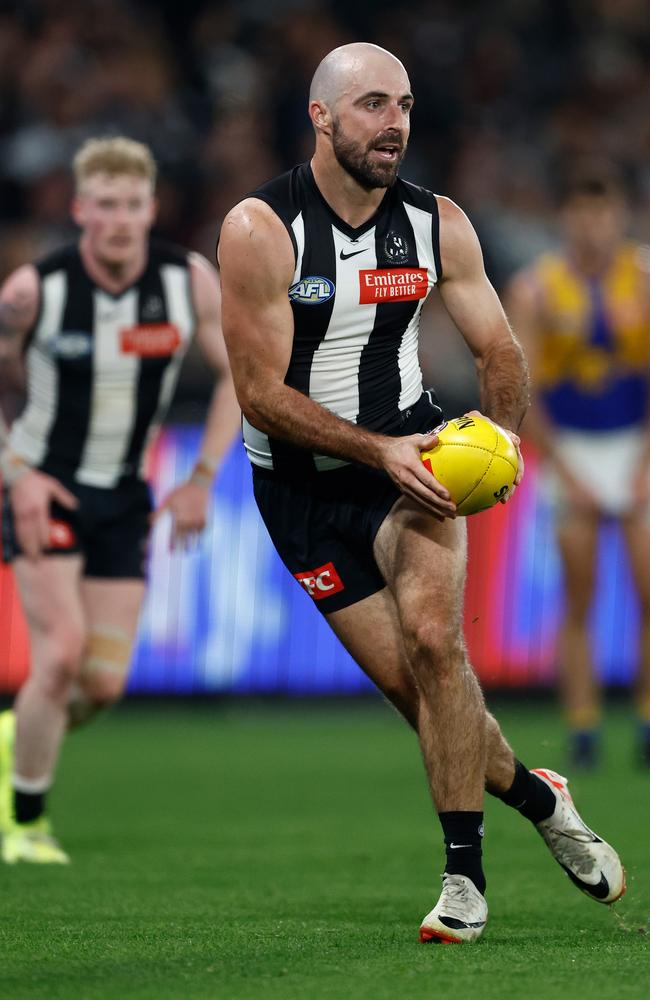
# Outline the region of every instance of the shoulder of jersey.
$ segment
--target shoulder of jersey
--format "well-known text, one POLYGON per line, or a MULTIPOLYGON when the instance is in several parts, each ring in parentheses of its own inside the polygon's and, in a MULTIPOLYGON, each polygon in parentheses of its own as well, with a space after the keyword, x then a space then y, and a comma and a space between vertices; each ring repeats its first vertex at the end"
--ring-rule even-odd
POLYGON ((299 203, 299 188, 301 168, 305 165, 301 164, 282 174, 270 180, 247 194, 245 198, 256 198, 265 202, 278 214, 282 216, 293 206, 299 203))
POLYGON ((79 258, 79 251, 76 243, 70 243, 57 248, 39 258, 33 263, 40 275, 46 275, 55 271, 67 268, 79 258))
POLYGON ((405 180, 398 178, 398 183, 403 199, 417 207, 425 210, 430 211, 433 205, 437 208, 437 198, 434 192, 421 186, 405 180))
POLYGON ((300 164, 260 185, 255 189, 249 192, 245 197, 255 197, 261 193, 281 193, 290 188, 296 177, 304 164, 300 164))

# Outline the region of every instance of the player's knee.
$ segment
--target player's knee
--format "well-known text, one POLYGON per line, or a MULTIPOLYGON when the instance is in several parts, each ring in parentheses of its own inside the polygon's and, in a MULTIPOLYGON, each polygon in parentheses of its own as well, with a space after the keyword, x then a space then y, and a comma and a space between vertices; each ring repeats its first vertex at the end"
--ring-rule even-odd
POLYGON ((110 706, 123 695, 131 654, 131 638, 125 630, 110 626, 98 626, 89 634, 79 679, 86 697, 98 707, 110 706))
POLYGON ((90 676, 84 674, 83 685, 83 690, 86 697, 98 709, 109 707, 120 699, 123 693, 125 685, 125 677, 109 673, 95 672, 90 676))
POLYGON ((437 676, 442 677, 448 672, 455 672, 464 655, 464 648, 460 630, 452 628, 446 621, 425 620, 415 624, 406 632, 405 641, 408 655, 417 676, 420 676, 423 668, 426 672, 434 671, 437 676))
POLYGON ((39 653, 35 661, 33 674, 36 681, 47 696, 56 699, 65 697, 70 685, 79 674, 85 642, 84 630, 71 625, 63 625, 52 631, 47 637, 39 643, 39 653))

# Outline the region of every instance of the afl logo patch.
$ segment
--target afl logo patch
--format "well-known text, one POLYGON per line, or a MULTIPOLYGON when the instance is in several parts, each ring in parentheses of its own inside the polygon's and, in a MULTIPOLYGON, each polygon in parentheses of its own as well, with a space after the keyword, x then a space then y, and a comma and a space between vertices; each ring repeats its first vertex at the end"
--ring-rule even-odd
POLYGON ((384 246, 385 257, 392 263, 403 263, 408 259, 409 253, 408 243, 404 237, 395 232, 391 231, 386 235, 384 246))
POLYGON ((288 293, 290 301, 305 304, 320 304, 326 302, 334 295, 335 289, 334 283, 327 278, 322 276, 307 276, 290 286, 288 293))
POLYGON ((92 340, 88 333, 80 331, 63 331, 57 336, 53 337, 49 342, 51 354, 59 358, 63 361, 75 361, 82 358, 88 357, 92 352, 92 340))

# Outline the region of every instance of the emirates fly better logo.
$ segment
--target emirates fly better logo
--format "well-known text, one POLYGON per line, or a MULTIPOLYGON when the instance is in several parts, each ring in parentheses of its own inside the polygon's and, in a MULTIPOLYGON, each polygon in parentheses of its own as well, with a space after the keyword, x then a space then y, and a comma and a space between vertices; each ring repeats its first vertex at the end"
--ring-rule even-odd
POLYGON ((360 304, 369 304, 382 302, 395 301, 415 300, 425 298, 428 291, 428 273, 426 268, 407 268, 369 269, 359 271, 360 296, 359 300, 360 304))

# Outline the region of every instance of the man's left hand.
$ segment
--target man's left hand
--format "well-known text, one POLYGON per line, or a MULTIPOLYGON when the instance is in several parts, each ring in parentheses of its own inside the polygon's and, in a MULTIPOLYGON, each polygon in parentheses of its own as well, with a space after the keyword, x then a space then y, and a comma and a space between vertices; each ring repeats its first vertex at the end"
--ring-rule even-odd
POLYGON ((517 451, 518 465, 517 472, 514 481, 513 489, 498 502, 503 504, 507 503, 514 494, 514 490, 518 487, 522 480, 524 475, 524 460, 520 449, 521 439, 516 433, 499 424, 491 418, 477 410, 474 410, 465 415, 472 416, 480 416, 491 421, 510 438, 517 451))
POLYGON ((206 525, 210 491, 207 485, 199 484, 191 479, 172 490, 159 505, 153 515, 152 522, 156 521, 166 510, 171 513, 172 519, 171 540, 170 545, 172 549, 179 547, 184 548, 202 532, 206 525))

